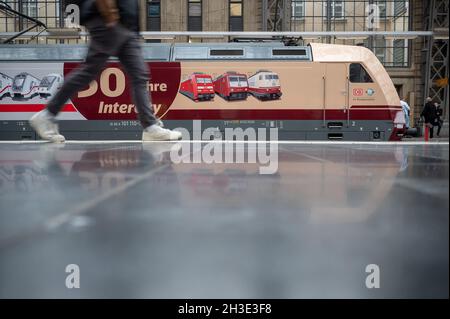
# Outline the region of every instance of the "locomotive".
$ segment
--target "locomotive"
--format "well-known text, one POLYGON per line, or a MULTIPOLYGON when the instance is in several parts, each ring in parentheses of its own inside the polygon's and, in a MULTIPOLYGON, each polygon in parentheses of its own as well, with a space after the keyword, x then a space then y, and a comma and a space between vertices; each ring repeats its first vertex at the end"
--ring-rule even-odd
MULTIPOLYGON (((201 120, 203 127, 214 127, 221 133, 227 128, 243 127, 266 128, 277 128, 279 140, 332 140, 377 141, 400 140, 403 134, 405 122, 397 92, 388 74, 373 52, 365 47, 316 43, 303 46, 286 46, 282 43, 205 43, 187 44, 153 43, 143 45, 143 52, 151 73, 151 80, 148 86, 153 108, 157 116, 170 128, 182 127, 193 131, 193 120, 201 120), (223 98, 213 98, 212 90, 223 98)), ((59 116, 61 132, 69 139, 139 139, 141 135, 126 73, 117 61, 111 60, 104 67, 97 78, 69 101, 59 116)), ((11 45, 0 47, 0 70, 7 75, 25 74, 13 80, 37 89, 40 81, 22 72, 35 69, 36 74, 60 74, 66 76, 84 60, 85 45, 61 45, 57 48, 51 45, 11 45)), ((45 100, 38 102, 34 99, 20 103, 5 96, 0 101, 0 139, 35 139, 34 131, 25 124, 32 113, 45 107, 45 100)), ((25 92, 24 88, 17 93, 25 92)))

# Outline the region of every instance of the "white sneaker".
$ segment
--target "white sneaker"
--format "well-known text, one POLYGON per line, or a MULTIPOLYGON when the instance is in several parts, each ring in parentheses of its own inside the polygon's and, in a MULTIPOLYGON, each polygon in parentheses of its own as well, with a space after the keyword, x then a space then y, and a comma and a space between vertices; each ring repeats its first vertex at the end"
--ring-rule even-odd
POLYGON ((59 133, 58 126, 55 122, 55 117, 51 113, 44 109, 33 116, 29 121, 30 124, 37 133, 42 139, 57 143, 61 143, 65 142, 65 137, 59 133))
POLYGON ((164 127, 164 123, 161 121, 163 120, 157 119, 156 125, 161 126, 159 127, 164 127))
POLYGON ((181 132, 173 131, 168 129, 162 128, 158 123, 148 127, 143 131, 142 140, 145 141, 168 141, 179 140, 183 137, 182 136, 181 132))

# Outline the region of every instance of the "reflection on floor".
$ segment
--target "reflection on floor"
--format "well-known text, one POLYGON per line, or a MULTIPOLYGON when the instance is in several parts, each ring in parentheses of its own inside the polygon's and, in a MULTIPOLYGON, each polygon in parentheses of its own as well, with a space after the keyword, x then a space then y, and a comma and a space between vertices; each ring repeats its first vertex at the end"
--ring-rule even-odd
POLYGON ((243 163, 205 163, 206 144, 139 143, 79 144, 53 145, 41 143, 17 144, 0 144, 0 298, 24 297, 101 298, 108 297, 143 298, 309 298, 448 297, 448 271, 449 145, 425 145, 277 144, 276 171, 272 174, 261 174, 262 163, 248 161, 248 154, 266 145, 223 145, 220 157, 245 155, 243 163), (375 263, 380 269, 380 289, 367 289, 365 267, 375 263), (80 266, 80 289, 66 289, 67 264, 80 266), (187 147, 189 154, 174 163, 175 148, 187 147))

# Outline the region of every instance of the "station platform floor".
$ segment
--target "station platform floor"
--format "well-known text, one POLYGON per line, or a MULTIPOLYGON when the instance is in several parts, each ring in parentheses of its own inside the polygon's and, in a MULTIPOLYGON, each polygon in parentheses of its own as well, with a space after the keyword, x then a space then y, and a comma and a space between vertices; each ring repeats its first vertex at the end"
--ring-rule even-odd
POLYGON ((418 298, 449 298, 449 143, 278 143, 266 144, 218 143, 224 154, 235 156, 253 154, 261 161, 240 163, 208 163, 209 143, 181 142, 177 143, 77 142, 61 144, 25 143, 0 143, 0 298, 418 298), (66 267, 72 264, 79 266, 80 288, 68 289, 66 267), (379 268, 379 288, 369 289, 366 284, 368 264, 379 268), (257 150, 272 154, 270 161, 252 152, 257 150), (262 168, 269 166, 276 169, 262 175, 262 168))

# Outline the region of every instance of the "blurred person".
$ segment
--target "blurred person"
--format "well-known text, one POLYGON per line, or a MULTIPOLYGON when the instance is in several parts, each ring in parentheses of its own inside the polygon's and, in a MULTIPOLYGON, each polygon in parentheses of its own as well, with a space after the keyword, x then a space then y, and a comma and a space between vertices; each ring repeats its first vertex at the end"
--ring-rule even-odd
POLYGON ((405 119, 405 126, 407 130, 410 126, 410 107, 406 101, 402 98, 400 101, 404 115, 405 119))
POLYGON ((151 105, 150 96, 146 88, 149 77, 149 71, 143 57, 139 40, 139 0, 75 0, 74 2, 79 5, 81 14, 80 23, 86 27, 90 35, 90 42, 87 55, 83 64, 69 75, 61 88, 49 102, 44 110, 34 115, 30 120, 30 124, 42 139, 54 142, 65 142, 65 137, 59 133, 55 118, 65 104, 72 96, 85 87, 97 76, 111 56, 117 56, 131 80, 133 100, 137 111, 138 118, 143 128, 142 141, 161 140, 178 140, 182 137, 181 133, 163 128, 162 122, 156 118, 151 105))
POLYGON ((436 112, 436 108, 433 102, 431 97, 427 97, 426 102, 420 116, 425 119, 424 120, 425 124, 429 129, 430 133, 430 138, 433 138, 434 134, 434 125, 437 117, 436 112))

